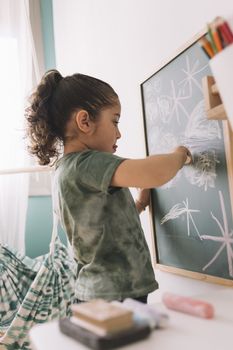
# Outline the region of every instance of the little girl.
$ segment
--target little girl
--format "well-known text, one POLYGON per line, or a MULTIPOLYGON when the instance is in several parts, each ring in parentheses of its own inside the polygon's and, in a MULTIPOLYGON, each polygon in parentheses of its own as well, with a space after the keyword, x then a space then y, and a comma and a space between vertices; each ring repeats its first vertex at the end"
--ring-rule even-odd
POLYGON ((121 111, 120 102, 118 96, 111 86, 101 80, 81 74, 64 77, 55 69, 46 73, 32 97, 30 106, 26 109, 27 129, 30 142, 29 151, 37 157, 41 165, 51 164, 56 160, 55 183, 55 194, 59 200, 59 212, 61 223, 73 248, 78 264, 76 295, 79 302, 97 298, 121 301, 128 297, 147 302, 147 295, 158 287, 154 275, 149 252, 138 215, 149 203, 149 188, 162 185, 172 179, 191 155, 186 147, 180 146, 170 153, 150 156, 143 159, 127 159, 116 156, 117 142, 121 135, 118 127, 121 111), (138 201, 134 202, 128 187, 144 188, 140 191, 138 201))

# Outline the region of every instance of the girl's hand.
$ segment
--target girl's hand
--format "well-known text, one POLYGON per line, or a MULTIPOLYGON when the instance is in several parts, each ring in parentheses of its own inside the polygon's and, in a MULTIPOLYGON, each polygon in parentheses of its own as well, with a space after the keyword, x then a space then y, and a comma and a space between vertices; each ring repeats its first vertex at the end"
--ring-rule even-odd
POLYGON ((135 204, 137 208, 139 214, 149 205, 150 201, 150 189, 139 189, 138 193, 138 197, 135 202, 135 204))
POLYGON ((183 146, 179 146, 175 148, 174 151, 175 152, 183 154, 183 158, 184 160, 183 165, 187 165, 193 163, 193 161, 191 153, 187 147, 183 146))

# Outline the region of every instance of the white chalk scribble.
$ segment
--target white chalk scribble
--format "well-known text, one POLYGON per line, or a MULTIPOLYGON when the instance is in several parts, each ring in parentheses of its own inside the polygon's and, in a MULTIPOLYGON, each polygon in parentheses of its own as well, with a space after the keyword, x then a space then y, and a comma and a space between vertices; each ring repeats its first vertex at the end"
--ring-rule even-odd
POLYGON ((217 163, 220 163, 218 159, 217 158, 216 153, 213 149, 212 151, 199 153, 196 161, 192 168, 191 167, 187 167, 184 169, 184 173, 189 182, 193 185, 195 185, 199 187, 203 187, 206 192, 208 188, 215 188, 215 181, 217 177, 217 173, 216 169, 217 163))
MULTIPOLYGON (((191 114, 185 130, 184 135, 185 139, 193 139, 199 140, 199 144, 202 140, 207 140, 211 141, 214 140, 221 139, 221 131, 218 120, 208 120, 206 117, 205 109, 204 100, 201 100, 195 107, 192 112, 191 114)), ((203 147, 204 149, 204 144, 203 147)))
POLYGON ((170 210, 161 220, 161 225, 170 220, 173 220, 178 218, 182 215, 186 214, 187 228, 187 235, 190 236, 190 220, 196 232, 200 239, 202 239, 198 229, 193 218, 192 213, 196 213, 201 211, 200 210, 194 209, 190 209, 189 206, 188 198, 186 198, 186 200, 181 203, 178 203, 173 206, 170 210))
POLYGON ((143 93, 144 91, 145 100, 148 102, 154 101, 155 100, 158 93, 160 93, 161 89, 161 79, 157 77, 151 79, 150 82, 145 83, 144 89, 143 93))
POLYGON ((221 130, 218 121, 210 121, 205 118, 204 103, 202 99, 196 106, 191 114, 184 133, 183 140, 186 140, 185 144, 190 150, 192 154, 195 154, 195 162, 192 167, 185 167, 184 172, 185 176, 190 183, 199 187, 203 187, 206 192, 208 188, 214 188, 217 175, 216 172, 217 163, 219 163, 216 150, 220 148, 221 130))
POLYGON ((149 129, 149 131, 152 126, 157 124, 157 121, 160 117, 160 110, 157 103, 153 101, 149 102, 148 102, 145 107, 145 111, 147 116, 147 125, 149 129))
POLYGON ((160 112, 160 117, 163 123, 168 123, 170 122, 173 105, 173 99, 169 96, 165 95, 162 95, 157 98, 157 106, 160 112))
POLYGON ((164 129, 160 126, 153 126, 150 128, 150 132, 148 135, 149 154, 155 154, 168 153, 170 152, 177 146, 178 142, 175 135, 171 133, 167 132, 164 132, 164 129))
POLYGON ((233 233, 232 229, 231 232, 228 227, 227 217, 225 207, 223 196, 221 191, 219 191, 220 204, 222 212, 223 222, 223 227, 222 225, 216 216, 211 212, 211 216, 212 218, 216 223, 221 233, 221 235, 219 236, 203 235, 200 237, 204 240, 210 240, 216 242, 222 243, 220 247, 216 253, 210 261, 203 267, 203 271, 213 264, 223 250, 226 248, 227 258, 229 271, 229 275, 233 278, 233 252, 232 248, 233 240, 232 235, 233 237, 233 233))
POLYGON ((149 125, 148 127, 149 130, 148 135, 148 143, 149 153, 150 155, 160 153, 159 144, 160 144, 160 140, 162 132, 162 129, 158 126, 152 125, 149 129, 149 125))
MULTIPOLYGON (((161 127, 152 127, 148 136, 148 142, 149 154, 163 154, 170 153, 178 144, 178 142, 174 134, 167 132, 165 133, 163 128, 161 127)), ((175 177, 174 177, 169 181, 160 187, 160 189, 168 189, 176 186, 177 182, 181 175, 181 172, 178 172, 175 177)))

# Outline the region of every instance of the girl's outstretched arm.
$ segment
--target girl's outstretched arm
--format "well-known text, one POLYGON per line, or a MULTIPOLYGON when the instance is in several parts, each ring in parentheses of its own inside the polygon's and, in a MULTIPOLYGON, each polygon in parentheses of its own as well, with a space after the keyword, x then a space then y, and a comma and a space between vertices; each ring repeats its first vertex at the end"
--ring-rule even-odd
POLYGON ((164 184, 172 179, 183 166, 185 163, 188 164, 192 162, 192 158, 190 153, 188 149, 183 146, 178 146, 173 152, 166 154, 157 155, 153 155, 143 159, 129 159, 122 162, 116 170, 113 176, 111 183, 112 186, 121 187, 132 187, 149 188, 158 187, 164 184))

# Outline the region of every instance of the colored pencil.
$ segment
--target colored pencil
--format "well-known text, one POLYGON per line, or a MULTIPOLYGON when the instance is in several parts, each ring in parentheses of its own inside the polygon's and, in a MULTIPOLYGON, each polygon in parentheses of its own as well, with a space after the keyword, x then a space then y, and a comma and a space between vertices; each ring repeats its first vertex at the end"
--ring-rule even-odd
POLYGON ((200 41, 198 41, 203 50, 208 57, 211 58, 214 56, 214 52, 210 43, 206 37, 204 35, 203 37, 198 40, 200 41))
POLYGON ((215 55, 218 51, 213 35, 212 30, 209 24, 208 26, 207 24, 208 32, 209 41, 213 50, 213 51, 215 55))
POLYGON ((233 34, 228 23, 222 18, 221 17, 217 17, 216 21, 218 30, 220 31, 223 38, 226 46, 232 43, 233 43, 233 34))
POLYGON ((215 46, 217 50, 217 52, 218 52, 222 51, 223 47, 222 43, 221 38, 217 29, 217 27, 215 22, 214 20, 211 24, 210 22, 209 28, 210 26, 210 32, 211 30, 213 40, 215 44, 215 46))

